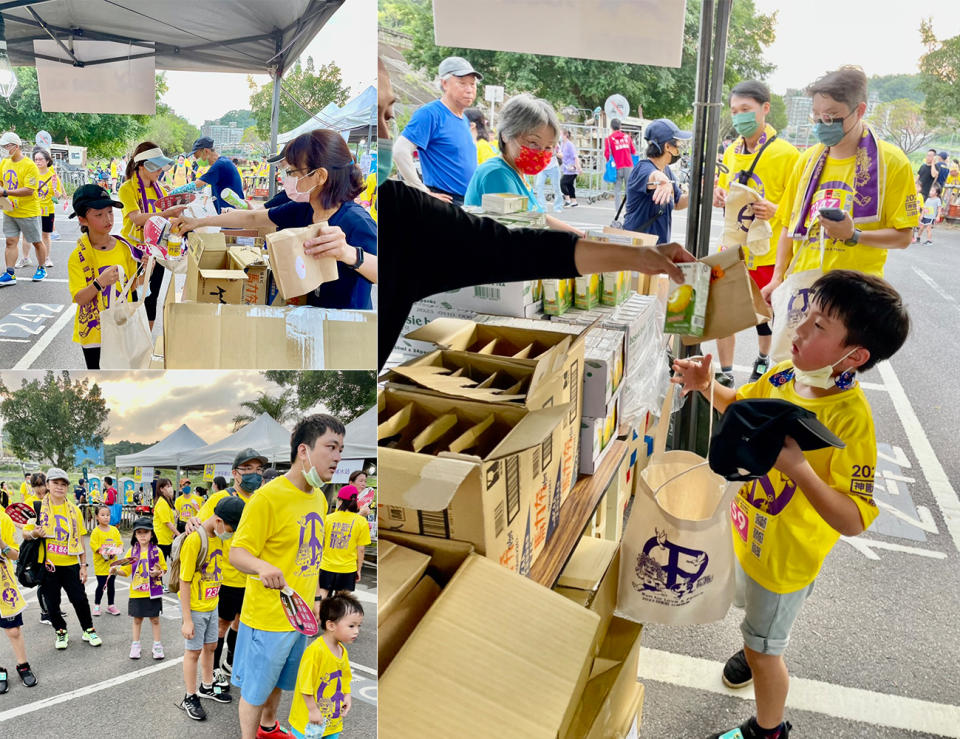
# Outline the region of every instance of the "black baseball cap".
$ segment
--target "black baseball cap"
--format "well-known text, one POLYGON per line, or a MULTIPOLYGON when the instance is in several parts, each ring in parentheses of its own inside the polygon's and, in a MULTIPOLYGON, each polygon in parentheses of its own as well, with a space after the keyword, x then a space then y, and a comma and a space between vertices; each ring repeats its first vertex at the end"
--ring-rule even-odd
POLYGON ((235 529, 238 525, 244 508, 244 502, 240 497, 231 495, 223 498, 216 505, 214 509, 214 514, 225 521, 225 523, 235 529))
POLYGON ((98 209, 110 207, 119 208, 123 207, 122 203, 113 199, 110 193, 104 188, 94 184, 84 184, 75 191, 72 202, 74 211, 67 217, 84 216, 89 209, 98 209))
POLYGON ((845 443, 819 421, 813 412, 782 399, 744 399, 730 404, 722 417, 711 440, 709 463, 713 471, 729 480, 749 480, 763 477, 772 469, 781 450, 786 436, 793 438, 804 452, 830 447, 845 448, 845 443))
POLYGON ((134 531, 141 529, 153 530, 153 521, 152 517, 144 516, 138 518, 134 521, 133 528, 134 531))
POLYGON ((238 469, 240 465, 247 461, 256 460, 260 461, 263 466, 268 465, 268 459, 253 448, 247 448, 239 452, 236 456, 235 456, 232 469, 238 469))
POLYGON ((200 149, 208 148, 210 149, 214 149, 214 140, 210 137, 206 136, 202 136, 194 142, 191 152, 191 155, 200 149))

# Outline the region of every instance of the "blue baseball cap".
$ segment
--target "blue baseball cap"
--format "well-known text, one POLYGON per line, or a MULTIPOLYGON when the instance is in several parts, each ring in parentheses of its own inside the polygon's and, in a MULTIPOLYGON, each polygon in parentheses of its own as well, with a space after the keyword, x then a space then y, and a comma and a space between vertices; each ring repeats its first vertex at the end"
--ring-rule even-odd
POLYGON ((192 149, 191 155, 195 154, 198 150, 207 148, 214 149, 214 140, 210 137, 206 136, 202 136, 194 142, 192 149))
POLYGON ((648 141, 656 144, 661 147, 666 143, 673 140, 687 140, 692 138, 692 132, 686 131, 681 131, 670 119, 662 118, 653 121, 648 125, 644 134, 644 138, 648 141))

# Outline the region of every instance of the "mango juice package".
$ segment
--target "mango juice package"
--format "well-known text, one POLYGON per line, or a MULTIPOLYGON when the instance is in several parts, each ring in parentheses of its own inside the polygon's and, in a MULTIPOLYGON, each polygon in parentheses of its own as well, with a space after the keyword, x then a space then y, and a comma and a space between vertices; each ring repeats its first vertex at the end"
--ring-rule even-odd
POLYGON ((575 277, 575 285, 574 304, 576 308, 584 310, 589 310, 600 304, 600 281, 601 279, 599 274, 591 274, 585 276, 575 277))
POLYGON ((570 285, 571 281, 566 279, 542 279, 543 303, 543 310, 545 314, 558 316, 563 314, 572 307, 572 291, 570 285))
POLYGON ((676 265, 684 272, 684 282, 680 284, 671 283, 667 303, 664 333, 694 336, 701 336, 704 331, 711 271, 709 266, 700 262, 691 262, 676 265))

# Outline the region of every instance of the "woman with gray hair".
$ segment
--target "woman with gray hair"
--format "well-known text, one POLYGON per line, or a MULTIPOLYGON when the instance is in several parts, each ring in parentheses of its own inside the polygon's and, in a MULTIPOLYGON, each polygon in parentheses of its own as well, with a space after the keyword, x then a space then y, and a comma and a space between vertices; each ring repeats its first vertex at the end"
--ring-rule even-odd
MULTIPOLYGON (((527 197, 529 210, 544 211, 544 205, 537 201, 524 180, 523 175, 536 175, 544 169, 552 158, 560 130, 560 125, 555 112, 548 102, 525 93, 513 97, 502 106, 498 122, 500 155, 487 160, 477 168, 468 186, 463 203, 469 206, 481 206, 484 193, 511 193, 527 197)), ((550 228, 584 234, 550 215, 545 217, 550 228)))

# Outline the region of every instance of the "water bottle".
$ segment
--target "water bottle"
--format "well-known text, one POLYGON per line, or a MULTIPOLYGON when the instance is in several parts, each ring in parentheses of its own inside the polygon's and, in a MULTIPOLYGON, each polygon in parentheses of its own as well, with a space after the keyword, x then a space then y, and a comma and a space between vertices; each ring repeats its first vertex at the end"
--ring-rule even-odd
POLYGON ((326 717, 322 724, 308 723, 305 730, 304 735, 306 739, 322 739, 327 725, 326 717))
POLYGON ((226 188, 221 191, 221 198, 237 209, 249 209, 250 207, 248 203, 238 196, 231 188, 226 188))

